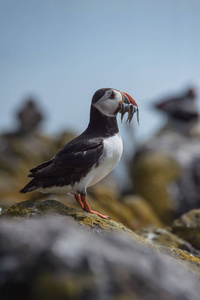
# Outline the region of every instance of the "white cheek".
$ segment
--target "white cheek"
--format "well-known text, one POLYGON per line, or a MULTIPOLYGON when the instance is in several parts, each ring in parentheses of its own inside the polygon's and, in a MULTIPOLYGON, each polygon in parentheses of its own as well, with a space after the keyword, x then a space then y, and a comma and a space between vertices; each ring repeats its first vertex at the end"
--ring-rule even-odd
POLYGON ((118 102, 116 100, 112 99, 107 99, 109 100, 104 101, 101 106, 103 111, 104 111, 105 115, 107 113, 109 115, 113 115, 116 110, 118 107, 118 102))
POLYGON ((108 99, 104 101, 101 101, 97 102, 94 106, 103 114, 107 116, 114 116, 116 109, 117 111, 118 105, 118 101, 115 100, 117 99, 108 99))

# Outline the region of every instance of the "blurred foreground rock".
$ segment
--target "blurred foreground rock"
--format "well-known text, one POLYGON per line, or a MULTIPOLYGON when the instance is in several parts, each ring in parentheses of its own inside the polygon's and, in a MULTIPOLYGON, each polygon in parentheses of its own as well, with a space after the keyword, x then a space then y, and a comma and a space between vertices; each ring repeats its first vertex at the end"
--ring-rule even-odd
POLYGON ((134 188, 134 192, 145 198, 150 204, 165 224, 170 224, 172 220, 188 210, 200 207, 200 135, 199 114, 196 101, 197 99, 194 89, 189 89, 178 97, 174 97, 161 100, 155 107, 159 112, 164 113, 167 118, 166 124, 159 130, 157 134, 141 145, 137 149, 135 157, 133 159, 131 167, 132 180, 134 188))
MULTIPOLYGON (((30 212, 27 220, 15 220, 4 217, 0 222, 0 299, 27 299, 36 300, 44 299, 55 300, 72 299, 83 300, 106 299, 104 300, 124 299, 151 300, 155 299, 170 300, 198 300, 200 291, 198 270, 190 272, 177 263, 179 258, 168 258, 169 253, 161 254, 148 246, 144 247, 144 241, 140 243, 141 238, 133 240, 126 235, 107 234, 95 234, 81 228, 73 222, 77 219, 70 215, 75 213, 70 210, 69 216, 65 215, 61 218, 49 216, 48 219, 43 217, 36 217, 38 211, 42 210, 36 206, 35 208, 29 207, 30 212)), ((198 269, 198 258, 195 263, 198 269)), ((93 217, 97 220, 101 219, 97 216, 93 217)), ((111 221, 104 220, 108 225, 111 221)), ((45 206, 50 206, 46 201, 45 206)), ((52 209, 51 214, 55 215, 52 209)))

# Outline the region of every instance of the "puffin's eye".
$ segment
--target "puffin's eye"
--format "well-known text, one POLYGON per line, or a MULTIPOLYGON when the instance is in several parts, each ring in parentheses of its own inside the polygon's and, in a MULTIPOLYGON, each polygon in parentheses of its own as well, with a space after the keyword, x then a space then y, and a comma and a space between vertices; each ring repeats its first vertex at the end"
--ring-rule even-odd
POLYGON ((110 99, 114 99, 115 97, 115 93, 112 91, 110 98, 110 99))

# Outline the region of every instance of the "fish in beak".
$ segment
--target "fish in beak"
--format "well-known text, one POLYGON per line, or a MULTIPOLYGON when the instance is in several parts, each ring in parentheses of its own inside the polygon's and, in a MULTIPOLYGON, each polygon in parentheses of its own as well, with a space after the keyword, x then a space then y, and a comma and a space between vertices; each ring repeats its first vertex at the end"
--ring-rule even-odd
POLYGON ((119 104, 119 111, 121 114, 121 121, 122 121, 124 116, 127 111, 128 113, 128 115, 126 123, 128 122, 130 123, 133 117, 134 113, 137 113, 137 121, 139 126, 139 111, 138 106, 135 100, 128 94, 120 91, 121 95, 122 95, 122 99, 119 104))

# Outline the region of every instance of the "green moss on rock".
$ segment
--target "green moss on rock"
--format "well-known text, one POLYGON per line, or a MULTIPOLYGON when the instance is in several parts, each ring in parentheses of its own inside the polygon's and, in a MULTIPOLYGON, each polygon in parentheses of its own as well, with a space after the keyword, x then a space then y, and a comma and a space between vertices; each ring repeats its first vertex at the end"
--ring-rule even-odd
POLYGON ((123 225, 112 220, 106 220, 96 215, 89 213, 83 211, 78 209, 69 207, 60 202, 54 200, 38 201, 32 201, 28 200, 23 202, 17 203, 2 212, 1 218, 11 217, 20 220, 26 218, 31 218, 43 216, 59 216, 68 217, 71 221, 76 223, 80 226, 86 229, 91 232, 94 232, 98 234, 106 234, 111 233, 124 235, 147 247, 154 248, 156 247, 147 242, 132 231, 123 225))
POLYGON ((190 253, 198 257, 200 257, 200 251, 192 246, 191 243, 190 243, 176 235, 172 233, 170 228, 155 228, 149 227, 151 228, 143 228, 135 232, 139 235, 144 238, 149 242, 150 242, 157 246, 173 247, 188 251, 190 253))
POLYGON ((181 171, 179 166, 173 159, 166 155, 162 153, 158 152, 150 153, 149 152, 138 157, 134 162, 132 170, 132 179, 134 184, 134 188, 135 192, 143 197, 151 204, 154 210, 161 219, 166 225, 170 224, 175 212, 176 208, 173 200, 171 196, 168 191, 169 185, 179 177, 181 171))
POLYGON ((173 222, 172 227, 173 232, 177 235, 191 243, 191 244, 199 249, 200 249, 200 209, 194 209, 184 214, 178 219, 173 222))
POLYGON ((178 249, 174 247, 160 247, 160 252, 173 258, 177 260, 176 261, 191 271, 195 273, 200 274, 200 259, 194 256, 188 252, 183 250, 178 249))
POLYGON ((158 216, 152 208, 152 206, 145 200, 142 197, 133 195, 128 195, 123 198, 123 200, 124 206, 131 211, 133 215, 132 222, 135 221, 134 228, 136 230, 139 228, 141 228, 149 226, 149 225, 157 227, 163 227, 163 225, 158 216))

